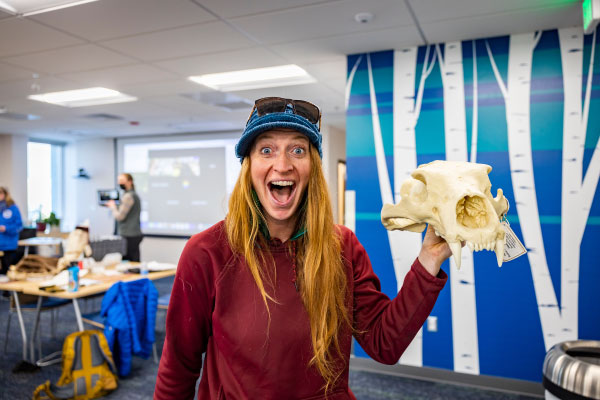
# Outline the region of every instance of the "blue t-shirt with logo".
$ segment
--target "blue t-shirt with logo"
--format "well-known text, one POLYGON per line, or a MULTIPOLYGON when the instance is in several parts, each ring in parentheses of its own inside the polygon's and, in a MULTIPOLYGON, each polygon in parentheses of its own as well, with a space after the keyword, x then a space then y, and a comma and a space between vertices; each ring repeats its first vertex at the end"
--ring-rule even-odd
POLYGON ((19 233, 22 229, 22 221, 20 212, 18 208, 14 203, 12 206, 7 206, 5 202, 0 202, 0 226, 4 226, 5 228, 4 232, 0 232, 0 251, 15 250, 18 246, 19 233))

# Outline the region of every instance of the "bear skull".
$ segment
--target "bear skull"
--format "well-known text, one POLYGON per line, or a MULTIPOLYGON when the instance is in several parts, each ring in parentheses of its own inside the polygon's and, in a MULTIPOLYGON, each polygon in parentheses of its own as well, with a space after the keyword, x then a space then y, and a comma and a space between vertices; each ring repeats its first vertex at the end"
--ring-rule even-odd
POLYGON ((465 241, 473 251, 492 250, 496 252, 498 266, 501 266, 504 252, 505 232, 499 221, 509 208, 508 201, 504 196, 502 190, 498 189, 496 198, 492 197, 490 181, 488 175, 492 168, 488 165, 475 163, 439 160, 419 166, 401 186, 401 200, 397 205, 384 204, 381 215, 383 225, 389 230, 405 230, 422 233, 428 223, 433 226, 436 235, 443 237, 450 246, 456 265, 460 269, 462 242, 465 241))

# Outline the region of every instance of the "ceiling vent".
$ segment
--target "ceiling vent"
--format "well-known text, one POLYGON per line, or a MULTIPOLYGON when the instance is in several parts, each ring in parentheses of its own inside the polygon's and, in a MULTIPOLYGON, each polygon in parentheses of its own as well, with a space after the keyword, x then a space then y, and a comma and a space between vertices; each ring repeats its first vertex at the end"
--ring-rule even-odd
POLYGON ((125 118, 120 116, 106 113, 93 113, 95 114, 90 114, 83 116, 85 118, 94 120, 107 121, 113 121, 122 120, 125 118))
POLYGON ((196 93, 185 93, 180 96, 205 104, 223 109, 227 111, 231 111, 248 110, 252 107, 253 103, 246 99, 229 93, 215 92, 200 92, 196 93))
POLYGON ((41 118, 40 116, 29 114, 23 114, 5 111, 6 112, 0 112, 0 118, 1 118, 18 121, 26 121, 37 120, 41 118))

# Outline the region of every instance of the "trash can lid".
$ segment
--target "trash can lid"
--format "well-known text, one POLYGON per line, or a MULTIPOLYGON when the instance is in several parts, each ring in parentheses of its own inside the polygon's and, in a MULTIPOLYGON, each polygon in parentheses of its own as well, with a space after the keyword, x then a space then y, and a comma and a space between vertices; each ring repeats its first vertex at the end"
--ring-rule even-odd
POLYGON ((586 340, 577 340, 558 343, 547 352, 543 367, 543 387, 554 395, 565 400, 577 400, 588 399, 600 400, 600 341, 586 340))

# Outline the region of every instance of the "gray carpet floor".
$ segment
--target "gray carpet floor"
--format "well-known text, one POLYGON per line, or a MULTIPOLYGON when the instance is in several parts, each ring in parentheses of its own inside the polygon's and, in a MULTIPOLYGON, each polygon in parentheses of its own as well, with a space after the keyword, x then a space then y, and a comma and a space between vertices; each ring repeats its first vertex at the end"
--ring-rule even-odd
MULTIPOLYGON (((535 398, 456 385, 432 382, 361 371, 350 370, 350 387, 359 400, 405 399, 416 400, 471 399, 486 400, 531 400, 535 398)), ((2 352, 5 345, 4 335, 6 331, 9 303, 6 298, 1 298, 0 307, 0 399, 15 400, 30 399, 35 388, 46 381, 56 382, 62 373, 60 364, 51 365, 30 373, 13 373, 12 369, 22 358, 21 337, 16 314, 13 315, 6 344, 6 353, 2 352)), ((125 399, 132 400, 152 398, 158 366, 151 358, 147 360, 134 357, 130 377, 119 379, 119 389, 105 397, 111 399, 125 399)), ((63 337, 78 329, 71 304, 67 304, 59 309, 56 337, 52 337, 50 329, 50 312, 44 312, 41 316, 43 355, 62 350, 63 337)), ((164 324, 165 312, 160 310, 157 314, 157 346, 159 357, 164 339, 164 324)), ((154 282, 160 294, 170 293, 174 278, 167 278, 154 282)), ((101 297, 81 303, 82 312, 90 312, 100 307, 101 297)), ((33 312, 25 312, 24 318, 27 329, 31 329, 33 318, 33 312)))

